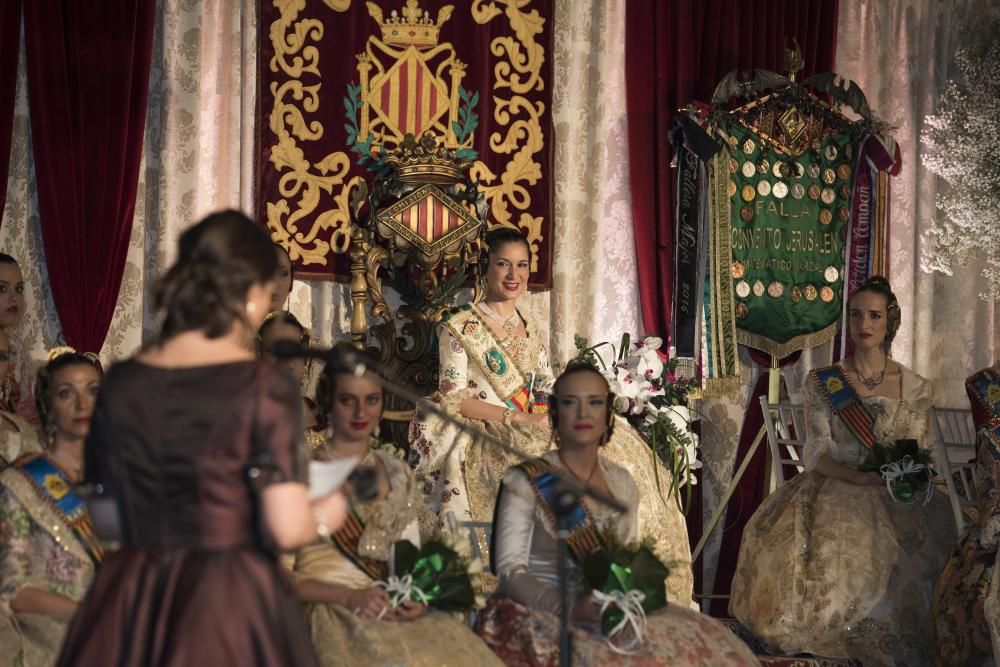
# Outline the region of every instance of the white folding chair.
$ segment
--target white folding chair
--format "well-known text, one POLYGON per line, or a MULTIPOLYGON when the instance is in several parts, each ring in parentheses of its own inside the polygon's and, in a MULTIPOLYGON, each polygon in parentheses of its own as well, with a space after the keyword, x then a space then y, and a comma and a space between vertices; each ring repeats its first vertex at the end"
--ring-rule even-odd
POLYGON ((772 464, 772 476, 774 488, 778 488, 787 481, 784 474, 786 464, 794 467, 801 473, 804 469, 802 449, 805 443, 805 425, 804 410, 802 406, 786 402, 769 404, 766 395, 761 395, 759 399, 766 429, 772 464))
POLYGON ((968 523, 962 507, 976 508, 975 462, 976 454, 976 430, 972 419, 971 410, 932 407, 930 420, 936 442, 937 466, 944 469, 938 471, 944 478, 952 507, 959 536, 963 535, 968 523), (957 491, 960 484, 961 494, 957 491))

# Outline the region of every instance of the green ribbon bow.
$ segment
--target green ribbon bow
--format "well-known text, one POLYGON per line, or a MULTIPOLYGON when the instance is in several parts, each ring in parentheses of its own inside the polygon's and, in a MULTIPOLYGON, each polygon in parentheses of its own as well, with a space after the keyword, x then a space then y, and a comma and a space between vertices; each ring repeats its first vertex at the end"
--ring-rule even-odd
MULTIPOLYGON (((597 550, 588 557, 584 564, 584 576, 590 586, 608 595, 617 590, 626 593, 631 590, 641 591, 644 595, 642 606, 645 612, 649 613, 667 605, 665 580, 669 572, 667 567, 646 547, 641 547, 637 550, 618 552, 613 560, 606 550, 597 550)), ((615 606, 610 606, 602 615, 601 625, 603 634, 607 635, 624 617, 623 612, 615 606)))
POLYGON ((446 611, 465 611, 475 606, 475 594, 470 577, 462 560, 454 550, 439 541, 430 541, 419 549, 407 540, 399 540, 394 547, 395 568, 398 576, 409 574, 412 578, 413 591, 410 598, 419 601, 423 601, 416 592, 419 588, 429 606, 446 611))

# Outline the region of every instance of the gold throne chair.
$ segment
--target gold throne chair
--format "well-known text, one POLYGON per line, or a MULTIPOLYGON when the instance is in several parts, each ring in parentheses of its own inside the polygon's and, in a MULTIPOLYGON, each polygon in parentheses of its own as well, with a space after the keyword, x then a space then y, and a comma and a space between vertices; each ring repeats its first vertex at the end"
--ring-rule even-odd
MULTIPOLYGON (((418 140, 408 134, 396 150, 387 152, 383 162, 388 169, 357 190, 351 202, 351 341, 356 347, 369 351, 381 365, 388 378, 425 397, 437 389, 439 363, 436 328, 445 310, 454 305, 460 290, 465 287, 479 254, 480 238, 485 229, 488 206, 483 195, 467 175, 472 161, 456 156, 456 150, 440 144, 429 131, 418 140), (398 306, 393 304, 386 287, 398 294, 398 306)), ((387 394, 382 429, 397 446, 408 450, 408 424, 413 415, 414 404, 398 396, 387 394)))

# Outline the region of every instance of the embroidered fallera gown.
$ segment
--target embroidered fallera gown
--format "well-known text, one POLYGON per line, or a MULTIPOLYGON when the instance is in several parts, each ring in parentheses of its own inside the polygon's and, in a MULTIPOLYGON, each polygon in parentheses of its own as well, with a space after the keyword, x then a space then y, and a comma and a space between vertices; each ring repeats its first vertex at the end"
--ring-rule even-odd
POLYGON ((42 446, 37 429, 30 425, 26 420, 14 413, 0 410, 0 419, 5 420, 15 428, 8 430, 0 430, 0 469, 13 462, 23 455, 42 452, 42 446))
MULTIPOLYGON (((505 474, 495 525, 495 566, 500 586, 476 619, 476 631, 507 664, 552 667, 559 663, 558 639, 560 602, 554 518, 539 499, 525 471, 514 467, 505 474)), ((721 622, 693 611, 684 604, 668 602, 668 606, 648 614, 643 644, 623 654, 611 648, 597 626, 573 625, 573 664, 582 667, 600 667, 616 665, 678 665, 716 667, 759 664, 750 649, 721 622)), ((612 495, 630 509, 625 516, 616 515, 611 509, 583 500, 591 517, 601 532, 611 532, 621 544, 636 543, 639 538, 636 510, 640 501, 639 492, 627 470, 601 457, 599 464, 612 495)), ((584 591, 586 586, 575 560, 568 561, 572 601, 584 591)), ((555 450, 541 455, 548 464, 565 469, 555 450)), ((619 645, 626 644, 633 636, 623 637, 619 645)))
POLYGON ((40 589, 77 601, 83 598, 91 584, 101 552, 94 542, 82 501, 70 488, 69 478, 47 456, 37 453, 23 457, 0 473, 0 648, 0 664, 20 667, 45 666, 54 664, 68 626, 68 620, 39 614, 17 614, 10 607, 10 603, 24 586, 40 589))
MULTIPOLYGON (((731 613, 767 644, 786 654, 807 653, 831 657, 860 659, 865 665, 929 665, 928 642, 932 589, 955 541, 954 519, 946 496, 936 491, 928 505, 895 503, 885 486, 862 486, 824 476, 814 470, 822 452, 854 468, 864 460, 867 451, 838 416, 831 414, 815 371, 805 381, 806 442, 804 452, 806 470, 765 499, 746 526, 732 586, 731 613)), ((867 397, 860 399, 874 417, 874 434, 880 443, 909 437, 933 453, 927 414, 931 405, 931 383, 902 367, 901 398, 867 397)))
POLYGON ((975 487, 977 498, 977 517, 949 559, 937 582, 932 613, 931 641, 935 665, 952 667, 995 664, 994 646, 1000 646, 1000 586, 992 586, 1000 535, 1000 364, 980 371, 967 379, 966 386, 977 431, 977 449, 975 487))
MULTIPOLYGON (((533 319, 521 312, 527 337, 511 336, 499 341, 477 306, 469 304, 449 311, 439 331, 440 372, 439 391, 429 399, 456 418, 474 426, 534 457, 554 447, 553 433, 549 425, 470 420, 461 416, 459 408, 464 399, 471 397, 496 405, 534 412, 548 412, 548 395, 554 381, 545 345, 533 319)), ((457 521, 491 522, 502 475, 520 459, 497 449, 493 444, 463 432, 428 412, 421 412, 419 408, 410 428, 410 461, 426 503, 443 517, 450 511, 457 521)), ((672 567, 667 586, 669 599, 680 604, 690 605, 693 586, 690 551, 685 519, 669 493, 672 476, 628 422, 617 417, 613 437, 602 449, 602 456, 626 469, 637 483, 641 500, 638 512, 639 531, 655 540, 655 553, 672 567)))
MULTIPOLYGON (((498 667, 503 664, 469 628, 463 619, 433 609, 414 621, 388 621, 364 618, 338 604, 305 604, 305 611, 320 664, 333 666, 406 665, 413 667, 436 667, 445 665, 498 667)), ((358 589, 371 588, 385 574, 392 544, 399 539, 417 541, 430 530, 433 521, 424 508, 408 465, 384 449, 371 450, 365 464, 372 465, 376 456, 388 473, 390 491, 384 500, 354 505, 353 510, 359 518, 361 530, 356 549, 350 557, 330 540, 323 540, 302 549, 285 561, 297 581, 312 580, 358 589), (377 576, 368 570, 374 567, 381 571, 377 576)))

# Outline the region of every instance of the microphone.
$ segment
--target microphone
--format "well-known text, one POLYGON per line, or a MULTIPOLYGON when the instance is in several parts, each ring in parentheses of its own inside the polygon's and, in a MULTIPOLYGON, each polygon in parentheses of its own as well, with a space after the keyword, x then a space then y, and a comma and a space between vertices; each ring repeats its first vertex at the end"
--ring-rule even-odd
POLYGON ((353 376, 362 377, 368 370, 368 364, 356 353, 345 345, 335 347, 328 349, 307 347, 298 342, 289 340, 278 340, 268 347, 268 353, 277 359, 290 359, 299 358, 316 359, 326 362, 339 361, 352 368, 353 376))
POLYGON ((326 350, 313 348, 305 346, 298 342, 290 340, 278 340, 271 344, 267 349, 268 353, 278 359, 309 358, 326 360, 338 356, 336 350, 326 350))

